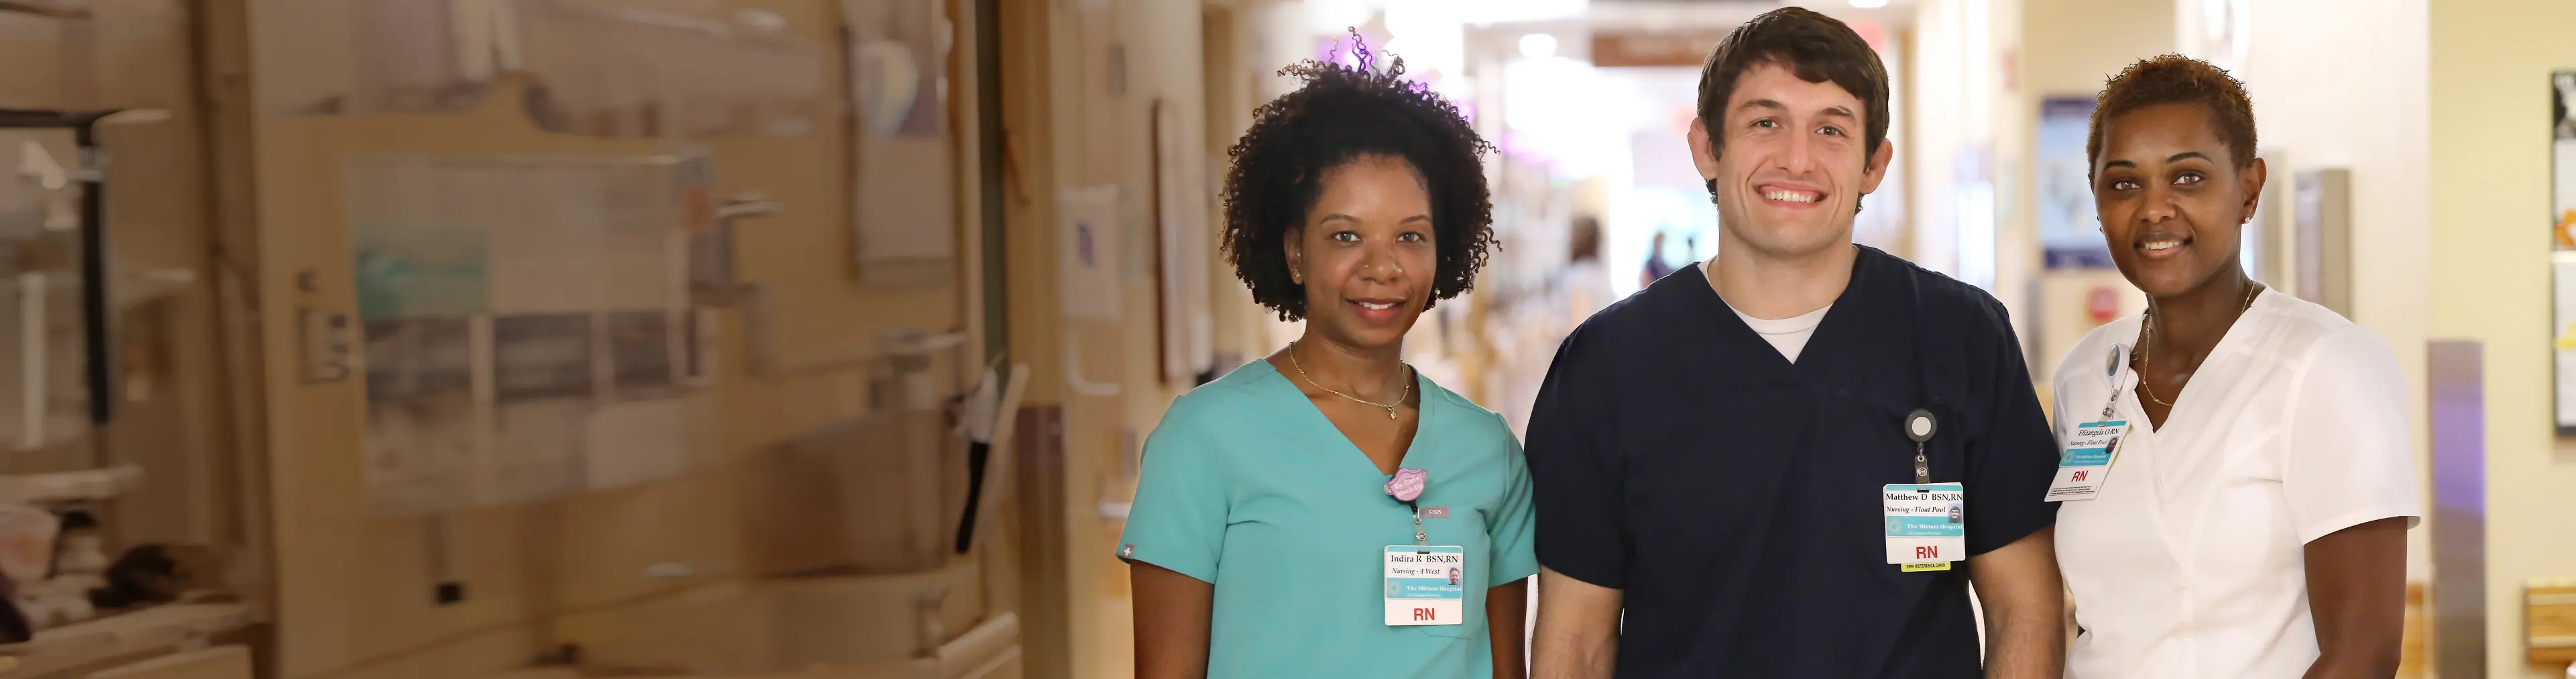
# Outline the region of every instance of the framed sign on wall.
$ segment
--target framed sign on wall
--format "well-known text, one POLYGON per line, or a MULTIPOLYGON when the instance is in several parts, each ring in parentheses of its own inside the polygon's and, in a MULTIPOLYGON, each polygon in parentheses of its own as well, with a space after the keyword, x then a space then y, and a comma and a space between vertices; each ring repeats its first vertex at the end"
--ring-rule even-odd
POLYGON ((2570 234, 2576 227, 2576 71, 2559 71, 2552 75, 2551 98, 2552 189, 2550 211, 2552 251, 2553 307, 2553 346, 2555 373, 2556 427, 2561 436, 2576 435, 2576 234, 2570 234))

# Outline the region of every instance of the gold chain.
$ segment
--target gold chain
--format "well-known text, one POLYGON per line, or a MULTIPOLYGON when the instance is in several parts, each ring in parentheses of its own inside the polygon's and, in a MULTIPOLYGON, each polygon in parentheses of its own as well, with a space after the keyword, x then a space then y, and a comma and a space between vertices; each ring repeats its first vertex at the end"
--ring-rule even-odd
POLYGON ((1296 355, 1296 343, 1293 341, 1286 352, 1291 360, 1293 369, 1309 384, 1319 389, 1353 402, 1384 409, 1391 420, 1398 419, 1397 408, 1408 399, 1413 380, 1411 376, 1411 369, 1409 365, 1404 365, 1407 372, 1399 398, 1394 404, 1385 404, 1364 400, 1323 386, 1313 380, 1302 370, 1302 366, 1296 355))
MULTIPOLYGON (((2156 315, 2151 308, 2145 324, 2145 335, 2141 344, 2139 355, 2141 365, 2139 373, 2139 386, 2149 399, 2170 409, 2174 404, 2157 396, 2147 378, 2148 369, 2151 368, 2151 358, 2156 315)), ((2249 283, 2248 292, 2240 307, 2240 315, 2250 308, 2251 302, 2260 290, 2260 285, 2249 283)))

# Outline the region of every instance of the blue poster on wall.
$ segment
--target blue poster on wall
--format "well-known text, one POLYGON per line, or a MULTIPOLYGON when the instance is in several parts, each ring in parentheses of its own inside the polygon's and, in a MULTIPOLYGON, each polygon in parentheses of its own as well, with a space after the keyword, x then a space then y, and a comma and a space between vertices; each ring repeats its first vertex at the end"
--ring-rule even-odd
POLYGON ((2034 180, 2037 189, 2035 217, 2048 270, 2110 268, 2113 264, 2098 225, 2089 183, 2089 164, 2085 150, 2090 119, 2095 103, 2092 97, 2048 97, 2041 102, 2036 133, 2034 180))

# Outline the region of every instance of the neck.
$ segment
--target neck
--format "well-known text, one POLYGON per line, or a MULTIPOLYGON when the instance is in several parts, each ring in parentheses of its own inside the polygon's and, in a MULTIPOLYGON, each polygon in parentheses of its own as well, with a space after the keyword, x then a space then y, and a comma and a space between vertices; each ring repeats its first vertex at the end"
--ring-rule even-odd
POLYGON ((1316 331, 1310 323, 1308 329, 1286 350, 1292 353, 1290 373, 1302 370, 1304 377, 1321 386, 1367 400, 1385 402, 1399 397, 1403 392, 1401 379, 1409 374, 1402 362, 1400 344, 1368 347, 1337 340, 1316 331))
POLYGON ((1795 257, 1777 257, 1762 253, 1730 236, 1722 235, 1720 251, 1708 269, 1710 283, 1723 300, 1738 312, 1762 319, 1783 319, 1811 312, 1834 303, 1848 285, 1857 257, 1857 247, 1846 243, 1795 257))
POLYGON ((2195 365, 2215 347, 2246 307, 2254 282, 2239 272, 2214 277, 2210 281, 2180 294, 2150 299, 2150 309, 2155 325, 2154 347, 2150 347, 2161 364, 2169 355, 2176 365, 2195 365))

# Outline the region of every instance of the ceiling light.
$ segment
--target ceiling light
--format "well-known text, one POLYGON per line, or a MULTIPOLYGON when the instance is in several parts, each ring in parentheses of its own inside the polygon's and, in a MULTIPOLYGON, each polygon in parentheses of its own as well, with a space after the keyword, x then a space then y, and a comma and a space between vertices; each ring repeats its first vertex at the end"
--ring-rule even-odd
POLYGON ((1544 34, 1529 34, 1521 37, 1518 43, 1519 52, 1522 56, 1530 58, 1542 58, 1554 56, 1557 50, 1557 41, 1552 35, 1544 34))

